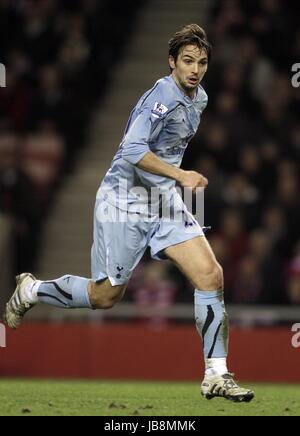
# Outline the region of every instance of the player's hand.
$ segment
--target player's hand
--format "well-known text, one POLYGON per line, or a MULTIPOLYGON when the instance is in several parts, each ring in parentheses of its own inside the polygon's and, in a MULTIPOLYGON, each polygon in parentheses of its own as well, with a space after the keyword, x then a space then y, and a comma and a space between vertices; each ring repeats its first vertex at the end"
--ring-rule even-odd
POLYGON ((208 185, 208 180, 201 174, 194 171, 182 171, 181 176, 179 180, 179 182, 183 188, 184 187, 191 188, 194 194, 195 193, 196 193, 197 188, 206 188, 208 185))

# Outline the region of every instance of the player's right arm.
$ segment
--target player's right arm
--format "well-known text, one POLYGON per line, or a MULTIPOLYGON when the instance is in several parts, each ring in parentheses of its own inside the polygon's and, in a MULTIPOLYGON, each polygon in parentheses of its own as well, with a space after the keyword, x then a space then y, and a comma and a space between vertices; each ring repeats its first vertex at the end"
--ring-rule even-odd
POLYGON ((208 180, 202 175, 194 171, 186 171, 166 163, 152 152, 150 151, 135 165, 139 168, 150 173, 160 176, 166 177, 172 179, 176 181, 183 187, 191 188, 194 192, 197 188, 202 187, 206 188, 208 184, 208 180))

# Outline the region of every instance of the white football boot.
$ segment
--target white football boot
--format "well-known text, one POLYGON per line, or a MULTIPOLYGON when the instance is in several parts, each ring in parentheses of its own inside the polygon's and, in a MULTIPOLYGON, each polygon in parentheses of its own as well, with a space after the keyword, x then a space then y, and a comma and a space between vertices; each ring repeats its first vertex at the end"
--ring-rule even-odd
POLYGON ((5 312, 3 317, 4 321, 9 327, 13 329, 17 329, 20 325, 26 313, 36 305, 29 301, 28 295, 36 281, 35 277, 32 274, 26 273, 16 277, 17 286, 15 291, 12 297, 6 306, 5 312))
POLYGON ((234 402, 250 402, 254 397, 254 392, 240 387, 238 386, 233 377, 235 376, 229 373, 221 376, 206 377, 203 382, 201 388, 202 395, 207 399, 210 400, 215 397, 221 397, 234 402))

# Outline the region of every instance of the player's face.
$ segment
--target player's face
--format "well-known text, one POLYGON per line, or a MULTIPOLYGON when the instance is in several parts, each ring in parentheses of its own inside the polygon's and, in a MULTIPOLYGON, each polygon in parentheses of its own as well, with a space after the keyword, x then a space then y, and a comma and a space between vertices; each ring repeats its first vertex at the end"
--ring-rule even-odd
POLYGON ((180 51, 176 64, 174 59, 171 55, 168 62, 173 70, 172 74, 176 82, 182 90, 183 89, 189 96, 193 97, 198 86, 202 80, 204 76, 207 71, 208 65, 208 57, 206 51, 194 45, 187 45, 180 51))

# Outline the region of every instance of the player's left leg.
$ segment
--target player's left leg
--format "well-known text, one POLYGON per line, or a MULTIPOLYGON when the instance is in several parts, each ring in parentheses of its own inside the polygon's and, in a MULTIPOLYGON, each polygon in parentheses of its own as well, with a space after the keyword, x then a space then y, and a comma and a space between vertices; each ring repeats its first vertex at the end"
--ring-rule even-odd
POLYGON ((235 382, 232 375, 228 372, 226 362, 228 350, 229 324, 224 302, 224 286, 223 271, 221 267, 218 263, 212 250, 208 242, 204 236, 200 236, 172 246, 168 247, 164 252, 167 257, 172 260, 195 287, 195 312, 197 329, 203 340, 206 369, 205 375, 205 379, 202 385, 202 393, 206 398, 210 399, 216 396, 221 396, 234 401, 251 401, 254 396, 253 392, 239 387, 235 382))

